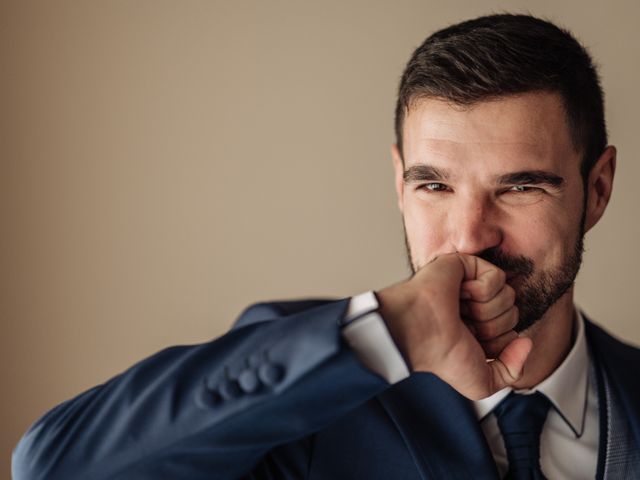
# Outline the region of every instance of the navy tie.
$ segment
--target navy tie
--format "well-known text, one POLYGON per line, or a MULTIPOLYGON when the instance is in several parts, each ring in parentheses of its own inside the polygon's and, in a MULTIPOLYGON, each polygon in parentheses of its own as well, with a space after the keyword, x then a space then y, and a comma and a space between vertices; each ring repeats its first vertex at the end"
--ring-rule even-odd
POLYGON ((540 467, 540 435, 550 407, 550 402, 544 395, 538 392, 530 395, 522 395, 511 392, 494 410, 506 448, 509 465, 509 469, 505 479, 512 480, 542 480, 546 478, 543 474, 540 467))

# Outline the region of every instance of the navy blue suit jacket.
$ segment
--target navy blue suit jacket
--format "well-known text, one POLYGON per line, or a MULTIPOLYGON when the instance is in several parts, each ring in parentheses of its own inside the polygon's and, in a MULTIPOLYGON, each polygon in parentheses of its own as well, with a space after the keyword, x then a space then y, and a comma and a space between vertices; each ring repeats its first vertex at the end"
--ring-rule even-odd
MULTIPOLYGON (((336 301, 307 301, 258 304, 246 310, 229 333, 211 342, 200 345, 169 348, 137 364, 120 375, 54 408, 35 423, 17 445, 13 459, 13 480, 184 479, 386 479, 497 479, 497 469, 469 401, 432 374, 418 373, 391 387, 382 379, 364 368, 342 339, 338 323, 348 306, 348 299, 336 301)), ((640 379, 635 370, 640 363, 640 351, 618 341, 588 321, 586 335, 600 371, 605 374, 616 392, 636 443, 640 446, 640 379)))

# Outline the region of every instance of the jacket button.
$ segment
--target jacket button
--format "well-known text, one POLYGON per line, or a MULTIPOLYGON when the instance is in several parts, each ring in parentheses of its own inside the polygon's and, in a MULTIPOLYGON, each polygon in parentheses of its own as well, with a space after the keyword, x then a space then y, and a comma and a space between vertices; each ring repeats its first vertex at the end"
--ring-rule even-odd
POLYGON ((218 391, 221 397, 225 400, 230 400, 239 397, 242 393, 242 392, 236 380, 226 380, 219 386, 218 391))
POLYGON ((246 393, 253 393, 258 389, 260 384, 258 378, 253 370, 246 369, 239 375, 238 379, 238 383, 241 389, 246 393))
POLYGON ((259 378, 265 385, 270 386, 277 384, 284 376, 284 369, 280 366, 276 364, 271 363, 267 363, 260 366, 258 370, 258 374, 259 378))

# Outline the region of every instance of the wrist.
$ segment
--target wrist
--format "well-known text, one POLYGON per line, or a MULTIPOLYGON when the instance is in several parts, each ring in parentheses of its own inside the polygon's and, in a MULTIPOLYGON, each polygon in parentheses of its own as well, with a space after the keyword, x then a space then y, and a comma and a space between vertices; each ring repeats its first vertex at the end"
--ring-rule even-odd
POLYGON ((383 321, 392 339, 408 366, 412 369, 413 363, 408 355, 409 351, 407 339, 405 333, 406 327, 402 325, 402 320, 406 313, 406 308, 407 302, 406 295, 400 287, 400 283, 374 292, 379 305, 378 310, 383 321))
POLYGON ((393 384, 407 377, 409 373, 406 362, 392 338, 386 325, 379 312, 379 302, 374 292, 370 291, 359 295, 352 297, 344 319, 341 323, 342 327, 342 335, 363 365, 389 382, 393 384))

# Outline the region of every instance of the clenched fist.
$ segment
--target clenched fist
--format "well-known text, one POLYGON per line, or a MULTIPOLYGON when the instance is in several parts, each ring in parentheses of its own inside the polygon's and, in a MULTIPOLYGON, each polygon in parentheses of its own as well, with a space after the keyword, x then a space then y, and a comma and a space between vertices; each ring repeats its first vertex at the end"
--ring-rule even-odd
POLYGON ((495 266, 475 256, 460 254, 448 254, 439 257, 422 268, 410 279, 377 292, 381 313, 394 340, 414 371, 432 372, 469 399, 475 400, 484 398, 517 381, 522 374, 523 366, 532 346, 531 340, 517 335, 513 330, 518 318, 514 291, 506 282, 505 273, 495 266))

